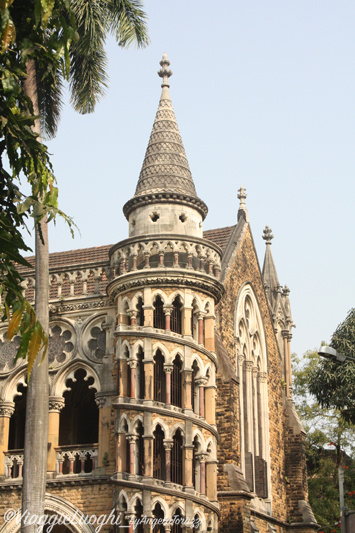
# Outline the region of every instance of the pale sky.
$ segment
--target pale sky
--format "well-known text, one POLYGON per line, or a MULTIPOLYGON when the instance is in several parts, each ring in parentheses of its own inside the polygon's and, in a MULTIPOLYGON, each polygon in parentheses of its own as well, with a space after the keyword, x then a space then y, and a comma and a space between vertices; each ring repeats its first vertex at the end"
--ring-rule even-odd
POLYGON ((146 50, 121 50, 111 39, 108 45, 110 87, 93 115, 79 116, 66 104, 56 139, 49 144, 60 193, 60 207, 75 219, 81 233, 73 240, 62 222, 49 232, 51 252, 116 243, 128 236, 128 224, 122 213, 123 204, 133 196, 159 100, 161 79, 156 74, 164 51, 171 62, 170 94, 198 195, 207 203, 209 210, 204 229, 235 225, 238 206, 237 191, 242 183, 247 191, 247 208, 261 268, 265 249, 262 232, 267 223, 274 233, 272 251, 281 285, 288 284, 294 323, 292 350, 300 355, 326 341, 354 304, 354 195, 355 41, 354 36, 355 4, 353 0, 277 0, 227 0, 220 2, 209 0, 151 0, 144 5, 148 15, 151 44, 146 50))

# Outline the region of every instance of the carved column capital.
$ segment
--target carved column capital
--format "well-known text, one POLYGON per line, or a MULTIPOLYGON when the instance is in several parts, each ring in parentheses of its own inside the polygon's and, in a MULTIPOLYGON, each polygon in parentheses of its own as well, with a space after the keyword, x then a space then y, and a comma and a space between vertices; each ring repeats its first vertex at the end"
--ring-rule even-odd
POLYGON ((263 382, 266 383, 267 381, 267 372, 258 372, 258 380, 259 382, 263 382))
POLYGON ((173 371, 173 365, 168 364, 164 364, 164 370, 165 374, 171 374, 173 371))
POLYGON ((246 360, 245 363, 246 371, 251 372, 252 372, 253 368, 253 362, 249 360, 246 360))
POLYGON ((49 412, 56 412, 60 413, 65 404, 65 401, 63 397, 54 396, 50 396, 49 399, 49 412))
POLYGON ((15 409, 15 405, 14 402, 1 402, 0 405, 0 417, 6 417, 11 418, 12 414, 13 414, 15 409))
POLYGON ((104 406, 106 402, 106 395, 98 395, 98 393, 96 393, 95 398, 95 402, 99 409, 103 407, 105 407, 104 406))
POLYGON ((164 439, 163 444, 163 445, 166 451, 167 450, 171 450, 173 446, 173 440, 168 439, 164 439))

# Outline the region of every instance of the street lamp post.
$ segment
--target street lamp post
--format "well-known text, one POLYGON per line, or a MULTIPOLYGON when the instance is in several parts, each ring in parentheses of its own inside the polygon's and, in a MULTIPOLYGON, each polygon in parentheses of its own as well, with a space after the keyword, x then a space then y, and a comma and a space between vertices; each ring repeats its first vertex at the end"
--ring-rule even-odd
MULTIPOLYGON (((339 467, 338 471, 339 477, 339 501, 340 505, 341 525, 341 533, 347 533, 347 519, 345 506, 344 501, 344 468, 339 467)), ((329 346, 322 346, 318 352, 319 355, 328 359, 342 363, 347 360, 355 361, 355 358, 346 355, 329 346)))

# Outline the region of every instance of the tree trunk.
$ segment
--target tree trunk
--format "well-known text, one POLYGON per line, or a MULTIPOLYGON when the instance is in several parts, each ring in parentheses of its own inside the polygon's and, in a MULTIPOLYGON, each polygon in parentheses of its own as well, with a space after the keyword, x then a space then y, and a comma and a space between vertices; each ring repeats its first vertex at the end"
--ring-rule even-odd
MULTIPOLYGON (((40 531, 33 522, 35 514, 39 521, 44 514, 44 508, 46 484, 47 456, 49 387, 48 378, 48 357, 39 365, 42 355, 42 350, 38 355, 32 370, 31 376, 28 384, 25 435, 22 504, 22 513, 21 532, 34 533, 40 531)), ((49 313, 48 309, 49 291, 49 260, 48 237, 48 227, 46 219, 42 219, 41 223, 42 241, 37 223, 35 229, 35 254, 36 258, 35 287, 35 310, 39 321, 47 335, 49 330, 49 313)), ((34 114, 38 116, 37 90, 34 60, 30 60, 27 65, 27 78, 25 82, 25 93, 33 100, 34 114)), ((40 135, 40 123, 37 119, 33 130, 40 135)))

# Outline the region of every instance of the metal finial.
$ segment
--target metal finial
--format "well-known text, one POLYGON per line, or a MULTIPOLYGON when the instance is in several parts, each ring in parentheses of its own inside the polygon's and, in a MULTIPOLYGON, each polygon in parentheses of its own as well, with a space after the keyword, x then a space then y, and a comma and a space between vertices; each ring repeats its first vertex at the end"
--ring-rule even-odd
POLYGON ((162 88, 166 87, 169 88, 170 86, 168 82, 168 78, 173 74, 171 70, 167 68, 170 66, 170 62, 167 57, 167 53, 164 53, 161 62, 160 60, 160 64, 162 68, 158 71, 158 75, 163 79, 163 82, 161 86, 162 88))
POLYGON ((266 225, 264 231, 263 229, 263 234, 262 238, 265 240, 266 244, 267 245, 271 245, 271 241, 274 237, 272 234, 272 232, 271 227, 270 229, 268 225, 266 225))

